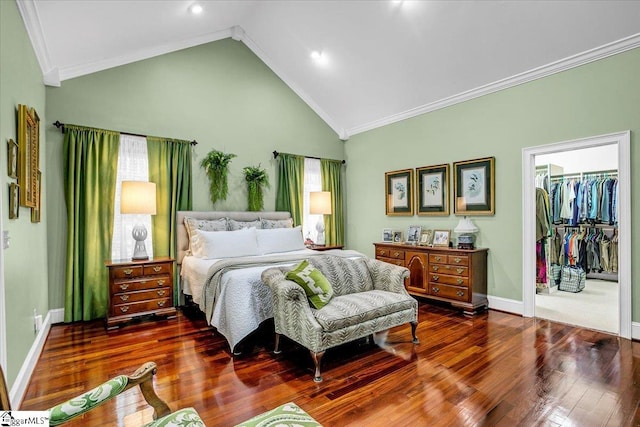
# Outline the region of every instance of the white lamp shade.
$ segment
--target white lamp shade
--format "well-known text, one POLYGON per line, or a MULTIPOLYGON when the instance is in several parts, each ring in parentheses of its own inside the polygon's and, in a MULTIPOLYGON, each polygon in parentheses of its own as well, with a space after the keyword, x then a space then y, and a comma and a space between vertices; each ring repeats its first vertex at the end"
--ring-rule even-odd
POLYGON ((120 210, 122 214, 143 214, 156 215, 156 184, 151 182, 139 181, 123 181, 121 188, 121 208, 120 210))
POLYGON ((470 234, 478 232, 479 230, 471 220, 471 219, 465 217, 461 219, 460 220, 458 224, 454 230, 455 233, 460 234, 470 234))
POLYGON ((310 214, 332 214, 331 193, 328 191, 322 191, 318 192, 310 192, 310 214))

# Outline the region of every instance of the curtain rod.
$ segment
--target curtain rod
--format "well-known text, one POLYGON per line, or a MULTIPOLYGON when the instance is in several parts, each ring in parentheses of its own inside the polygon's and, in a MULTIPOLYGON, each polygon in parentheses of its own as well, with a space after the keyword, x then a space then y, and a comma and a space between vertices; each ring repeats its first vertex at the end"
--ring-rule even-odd
MULTIPOLYGON (((274 150, 273 153, 274 159, 277 158, 280 153, 278 151, 274 150)), ((322 158, 310 156, 302 156, 302 157, 314 159, 323 160, 322 158)), ((325 159, 328 160, 332 160, 337 162, 341 162, 342 164, 346 164, 346 161, 344 160, 339 160, 329 159, 325 159)))
MULTIPOLYGON (((65 133, 65 124, 60 122, 61 121, 56 120, 53 124, 56 128, 60 129, 63 134, 65 133)), ((133 136, 144 137, 145 139, 148 135, 137 134, 128 132, 116 131, 122 134, 133 136)), ((189 143, 193 146, 197 145, 199 143, 195 140, 194 140, 189 143)))

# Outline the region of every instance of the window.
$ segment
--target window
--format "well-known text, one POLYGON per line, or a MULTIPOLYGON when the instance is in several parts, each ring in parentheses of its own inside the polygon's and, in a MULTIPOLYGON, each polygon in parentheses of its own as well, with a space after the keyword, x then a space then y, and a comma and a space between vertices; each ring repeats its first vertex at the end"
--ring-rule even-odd
POLYGON ((321 167, 321 163, 319 159, 305 158, 304 169, 304 192, 303 215, 303 235, 305 239, 309 238, 315 242, 317 233, 316 230, 316 225, 319 220, 323 220, 323 215, 313 215, 309 214, 310 208, 310 199, 309 192, 322 191, 321 167))

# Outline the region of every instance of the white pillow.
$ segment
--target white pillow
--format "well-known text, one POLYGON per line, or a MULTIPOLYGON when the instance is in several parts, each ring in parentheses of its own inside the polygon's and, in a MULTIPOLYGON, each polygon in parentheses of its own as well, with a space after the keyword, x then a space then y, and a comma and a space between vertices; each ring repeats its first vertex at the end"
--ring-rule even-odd
POLYGON ((210 231, 196 230, 196 236, 195 243, 192 247, 192 251, 194 256, 205 259, 213 259, 259 255, 255 228, 248 228, 235 231, 210 231))
POLYGON ((294 228, 260 229, 256 230, 258 245, 258 250, 260 254, 268 254, 280 252, 286 252, 305 249, 301 226, 298 226, 294 228))

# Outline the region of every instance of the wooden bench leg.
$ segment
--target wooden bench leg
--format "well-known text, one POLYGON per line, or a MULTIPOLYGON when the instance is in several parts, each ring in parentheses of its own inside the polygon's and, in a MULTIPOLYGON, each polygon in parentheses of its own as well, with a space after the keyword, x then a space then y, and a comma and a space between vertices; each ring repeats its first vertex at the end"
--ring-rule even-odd
POLYGON ((325 352, 323 351, 316 353, 312 351, 310 351, 311 356, 314 362, 315 368, 314 382, 322 382, 322 376, 321 378, 320 368, 321 360, 325 352))

